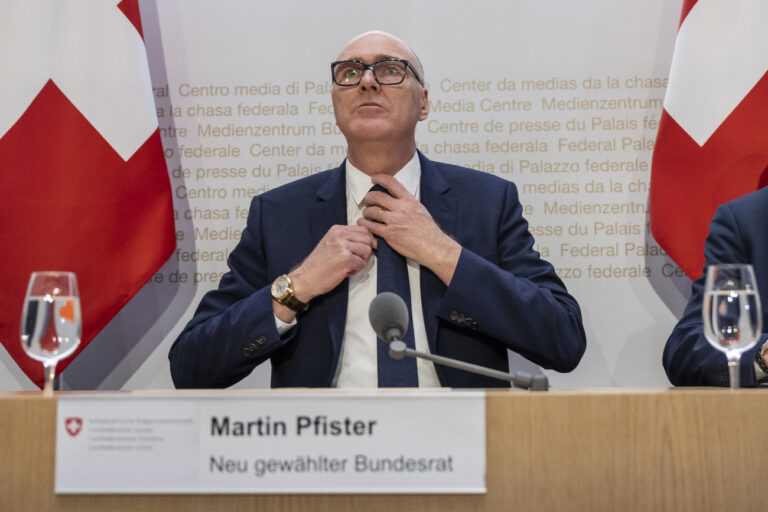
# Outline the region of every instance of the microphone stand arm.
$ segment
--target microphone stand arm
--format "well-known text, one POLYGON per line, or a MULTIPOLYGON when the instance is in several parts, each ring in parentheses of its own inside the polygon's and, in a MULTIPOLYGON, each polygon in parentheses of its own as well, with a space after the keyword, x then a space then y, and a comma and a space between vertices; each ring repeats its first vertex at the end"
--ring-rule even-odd
POLYGON ((533 391, 547 391, 549 387, 547 375, 531 375, 525 372, 518 372, 511 374, 487 368, 470 363, 459 361, 442 356, 421 352, 408 348, 405 343, 399 340, 394 340, 389 345, 389 356, 395 359, 402 359, 405 355, 416 358, 422 358, 446 366, 493 378, 510 382, 516 387, 533 391))

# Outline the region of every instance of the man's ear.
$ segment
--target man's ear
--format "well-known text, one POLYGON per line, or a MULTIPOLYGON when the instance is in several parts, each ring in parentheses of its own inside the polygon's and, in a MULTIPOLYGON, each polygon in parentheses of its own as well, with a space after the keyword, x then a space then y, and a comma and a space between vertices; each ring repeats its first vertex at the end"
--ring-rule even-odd
POLYGON ((429 112, 428 89, 423 88, 422 91, 422 100, 423 102, 421 107, 420 112, 419 120, 422 121, 427 118, 429 112))

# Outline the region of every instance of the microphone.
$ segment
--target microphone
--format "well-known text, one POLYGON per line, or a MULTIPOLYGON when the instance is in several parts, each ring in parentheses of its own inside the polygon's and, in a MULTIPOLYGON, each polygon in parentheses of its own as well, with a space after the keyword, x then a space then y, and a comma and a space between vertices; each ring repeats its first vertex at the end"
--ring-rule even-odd
POLYGON ((374 330, 379 338, 389 343, 396 341, 401 341, 407 331, 409 320, 409 315, 407 307, 403 299, 393 292, 382 292, 374 298, 369 307, 369 320, 374 330))
POLYGON ((518 372, 511 374, 469 363, 433 354, 420 352, 407 347, 402 338, 407 330, 409 319, 407 307, 402 298, 391 292, 383 292, 376 296, 371 303, 369 309, 369 320, 378 337, 389 344, 389 356, 395 359, 401 359, 406 356, 426 359, 438 364, 510 382, 517 387, 534 391, 545 391, 549 388, 547 375, 532 375, 525 372, 518 372))

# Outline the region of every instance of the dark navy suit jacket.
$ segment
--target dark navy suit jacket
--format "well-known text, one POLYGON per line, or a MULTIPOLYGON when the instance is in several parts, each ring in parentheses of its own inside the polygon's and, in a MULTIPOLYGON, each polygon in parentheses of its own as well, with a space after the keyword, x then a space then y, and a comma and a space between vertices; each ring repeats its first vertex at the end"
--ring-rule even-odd
MULTIPOLYGON (((420 199, 440 227, 464 246, 449 288, 431 270, 421 267, 421 299, 430 352, 506 371, 508 347, 539 365, 560 371, 570 371, 578 364, 586 344, 579 308, 549 264, 535 252, 515 186, 511 182, 473 170, 430 161, 420 154, 422 170, 420 199)), ((298 325, 281 337, 276 330, 270 292, 271 281, 301 263, 333 224, 347 224, 344 163, 338 168, 313 175, 254 197, 242 239, 229 257, 229 270, 217 289, 205 295, 195 314, 172 347, 169 355, 173 380, 177 387, 228 387, 249 374, 261 361, 272 360, 272 387, 330 387, 341 351, 348 296, 348 279, 332 291, 311 301, 308 311, 298 316, 298 325)), ((445 387, 489 387, 509 384, 453 369, 436 366, 438 377, 445 387)))
MULTIPOLYGON (((753 265, 763 312, 763 329, 768 328, 766 308, 768 304, 768 186, 720 206, 716 211, 710 226, 710 230, 705 246, 705 264, 703 276, 692 283, 692 294, 684 313, 667 341, 663 356, 663 363, 669 379, 675 385, 712 385, 727 386, 729 382, 726 355, 708 343, 703 333, 702 307, 706 270, 709 265, 725 263, 749 263, 753 265)), ((742 354, 740 377, 742 386, 756 386, 754 363, 757 351, 768 337, 763 335, 756 346, 742 354)))

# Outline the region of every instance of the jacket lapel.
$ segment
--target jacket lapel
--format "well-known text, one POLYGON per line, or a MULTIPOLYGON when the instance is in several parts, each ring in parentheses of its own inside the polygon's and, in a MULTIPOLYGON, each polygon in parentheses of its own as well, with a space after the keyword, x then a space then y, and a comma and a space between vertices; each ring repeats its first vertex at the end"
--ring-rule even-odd
MULTIPOLYGON (((439 227, 448 235, 454 236, 456 232, 456 225, 458 200, 451 192, 451 185, 443 176, 438 166, 419 153, 421 164, 421 202, 428 210, 439 227)), ((441 300, 444 295, 446 287, 442 281, 429 269, 421 266, 420 279, 422 308, 429 347, 432 353, 437 353, 436 343, 438 322, 437 311, 441 300)))
MULTIPOLYGON (((313 249, 322 238, 333 225, 347 225, 345 162, 340 167, 331 171, 329 179, 316 191, 316 203, 310 210, 309 222, 313 249)), ((327 316, 327 320, 334 356, 331 379, 334 374, 338 363, 345 326, 348 297, 348 279, 344 279, 336 288, 327 294, 317 299, 321 303, 314 306, 323 308, 327 316)))

